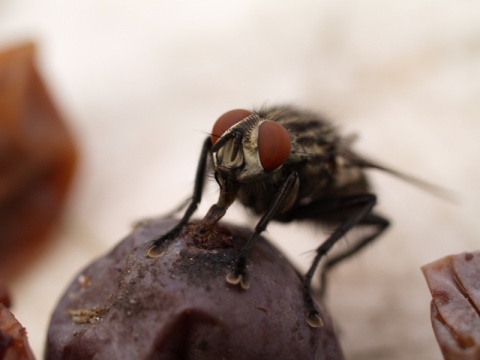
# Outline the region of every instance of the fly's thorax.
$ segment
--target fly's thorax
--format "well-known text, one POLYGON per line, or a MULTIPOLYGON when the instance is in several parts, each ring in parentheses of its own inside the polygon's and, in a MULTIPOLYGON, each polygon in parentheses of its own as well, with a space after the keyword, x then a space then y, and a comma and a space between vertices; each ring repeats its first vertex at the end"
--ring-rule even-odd
MULTIPOLYGON (((261 215, 268 211, 274 197, 291 173, 284 166, 282 169, 278 171, 268 173, 268 175, 260 181, 242 184, 239 190, 237 198, 245 207, 253 211, 253 213, 260 216, 261 215)), ((281 214, 288 210, 293 206, 297 199, 300 183, 298 177, 287 196, 279 206, 276 213, 281 214)))

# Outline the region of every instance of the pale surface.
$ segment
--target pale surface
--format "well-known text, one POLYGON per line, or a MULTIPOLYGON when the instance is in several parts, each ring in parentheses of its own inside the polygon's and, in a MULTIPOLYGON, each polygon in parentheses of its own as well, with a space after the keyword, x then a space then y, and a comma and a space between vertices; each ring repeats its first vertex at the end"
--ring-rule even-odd
MULTIPOLYGON (((480 190, 479 139, 480 125, 480 2, 471 1, 298 1, 106 1, 0 0, 0 46, 27 39, 39 41, 39 64, 76 137, 83 157, 73 196, 55 244, 12 288, 16 317, 28 328, 33 349, 40 358, 50 313, 70 280, 88 261, 111 248, 126 233, 134 220, 167 212, 190 194, 199 150, 216 117, 232 108, 289 102, 321 111, 336 120, 347 133, 359 133, 358 149, 381 162, 457 191, 459 205, 450 204, 381 173, 371 174, 380 200, 378 210, 392 218, 393 228, 376 244, 333 274, 328 301, 348 359, 438 359, 440 354, 431 329, 429 310, 430 295, 419 267, 446 255, 480 249, 480 190)), ((271 226, 267 236, 275 240, 303 270, 307 267, 313 249, 324 236, 320 229, 303 225, 271 226)), ((198 214, 202 215, 215 199, 217 189, 212 183, 198 214)), ((238 206, 227 217, 242 224, 253 224, 238 206)))

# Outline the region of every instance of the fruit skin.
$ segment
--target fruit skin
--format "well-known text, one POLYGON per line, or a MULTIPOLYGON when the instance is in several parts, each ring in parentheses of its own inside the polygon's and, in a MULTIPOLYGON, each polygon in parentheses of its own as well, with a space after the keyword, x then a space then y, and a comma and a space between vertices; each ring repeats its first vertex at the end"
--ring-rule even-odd
POLYGON ((425 265, 421 268, 432 296, 431 305, 431 320, 434 333, 443 355, 444 359, 453 360, 473 360, 480 359, 480 318, 478 314, 480 307, 480 285, 478 275, 480 271, 480 251, 474 251, 447 256, 425 265))
POLYGON ((249 259, 250 289, 244 290, 227 284, 225 279, 234 256, 252 233, 248 230, 228 225, 217 225, 207 234, 198 234, 195 224, 189 224, 178 237, 169 243, 163 255, 155 258, 144 256, 150 240, 170 229, 177 222, 173 219, 148 221, 136 227, 131 234, 108 254, 95 261, 79 274, 63 296, 53 313, 48 333, 45 359, 233 359, 343 359, 330 319, 323 310, 325 327, 312 329, 306 324, 302 281, 297 272, 273 246, 262 238, 256 244, 249 259))

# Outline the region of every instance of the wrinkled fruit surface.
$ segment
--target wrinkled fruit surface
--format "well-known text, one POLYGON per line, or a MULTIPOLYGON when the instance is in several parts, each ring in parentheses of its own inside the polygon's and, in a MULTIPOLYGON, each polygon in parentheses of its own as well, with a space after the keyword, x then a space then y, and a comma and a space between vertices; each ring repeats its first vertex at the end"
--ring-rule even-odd
POLYGON ((427 281, 432 296, 431 309, 431 318, 434 332, 445 359, 452 360, 470 360, 480 359, 480 252, 466 253, 446 257, 426 265, 422 269, 427 281))
POLYGON ((54 311, 48 333, 45 359, 244 359, 343 359, 330 319, 321 306, 325 327, 312 328, 307 325, 305 318, 306 309, 303 297, 302 280, 293 268, 275 248, 263 239, 258 241, 249 258, 247 269, 251 286, 248 290, 227 284, 225 277, 231 270, 232 259, 251 234, 249 230, 226 225, 218 225, 207 234, 199 235, 190 223, 179 236, 170 242, 162 256, 154 258, 145 256, 149 241, 165 232, 175 224, 175 220, 155 220, 139 225, 130 235, 108 254, 93 263, 80 273, 67 290, 54 311))
POLYGON ((29 346, 25 328, 20 324, 14 316, 7 308, 4 304, 0 303, 0 359, 5 360, 34 360, 33 354, 29 346))

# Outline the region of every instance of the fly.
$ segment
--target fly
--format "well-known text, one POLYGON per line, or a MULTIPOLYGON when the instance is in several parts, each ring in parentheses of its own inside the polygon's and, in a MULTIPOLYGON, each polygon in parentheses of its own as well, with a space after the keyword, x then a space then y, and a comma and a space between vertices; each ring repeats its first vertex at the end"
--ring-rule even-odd
POLYGON ((320 262, 336 243, 354 227, 369 226, 373 228, 371 233, 361 237, 346 250, 326 260, 322 272, 322 280, 329 270, 341 261, 356 253, 383 233, 389 227, 389 220, 373 211, 378 198, 371 190, 364 169, 372 168, 383 170, 434 192, 441 191, 422 181, 373 163, 358 155, 351 148, 352 139, 341 136, 333 125, 316 114, 287 106, 282 106, 253 111, 238 109, 227 112, 216 121, 211 135, 204 141, 197 169, 193 195, 185 212, 178 224, 165 234, 153 240, 147 251, 147 256, 159 256, 165 251, 167 242, 177 236, 196 210, 201 199, 209 162, 213 163, 213 172, 220 189, 218 201, 209 210, 199 225, 199 229, 207 229, 219 221, 236 199, 260 217, 253 234, 239 253, 234 265, 234 270, 225 277, 228 283, 246 289, 250 286, 246 269, 248 255, 257 238, 272 220, 286 223, 296 220, 307 220, 328 225, 333 225, 335 229, 317 249, 313 262, 304 277, 304 293, 307 310, 307 323, 312 327, 322 327, 323 321, 314 303, 311 293, 312 278, 320 262))

